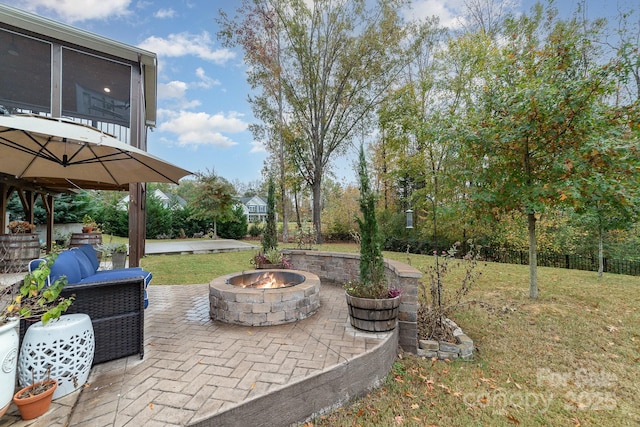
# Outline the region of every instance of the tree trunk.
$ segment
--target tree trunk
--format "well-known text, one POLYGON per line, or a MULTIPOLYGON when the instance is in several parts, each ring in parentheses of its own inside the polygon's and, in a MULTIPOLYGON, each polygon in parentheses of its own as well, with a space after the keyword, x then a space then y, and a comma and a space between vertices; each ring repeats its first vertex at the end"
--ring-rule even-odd
POLYGON ((294 189, 294 200, 296 215, 296 221, 298 229, 298 230, 302 230, 302 225, 300 211, 298 199, 298 191, 294 189))
POLYGON ((313 213, 312 213, 315 232, 315 244, 322 244, 321 223, 320 215, 321 211, 321 180, 316 180, 313 184, 312 190, 313 192, 313 213))
POLYGON ((534 299, 538 299, 537 267, 536 230, 536 219, 534 213, 530 213, 528 216, 529 251, 530 280, 530 298, 534 299))
POLYGON ((280 184, 282 185, 281 189, 282 209, 282 214, 283 230, 282 237, 283 243, 288 243, 288 219, 286 201, 286 190, 284 184, 280 184))
POLYGON ((603 275, 604 270, 603 249, 603 232, 601 227, 600 226, 599 232, 599 236, 598 255, 598 260, 599 264, 598 271, 598 277, 602 277, 603 275))

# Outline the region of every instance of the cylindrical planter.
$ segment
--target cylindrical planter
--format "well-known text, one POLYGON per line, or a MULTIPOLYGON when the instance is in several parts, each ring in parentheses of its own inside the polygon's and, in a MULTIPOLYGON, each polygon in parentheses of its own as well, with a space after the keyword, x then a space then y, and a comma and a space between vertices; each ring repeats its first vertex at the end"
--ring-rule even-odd
POLYGON ((373 299, 354 297, 345 292, 351 325, 355 328, 369 332, 384 332, 393 330, 396 326, 400 302, 400 296, 393 298, 373 299))
POLYGON ((67 314, 44 325, 39 321, 28 328, 23 340, 18 360, 18 379, 21 386, 29 385, 33 378, 37 381, 41 381, 49 377, 57 380, 58 386, 53 398, 56 399, 72 392, 86 384, 94 356, 95 340, 93 327, 88 314, 67 314))
POLYGON ((102 234, 99 232, 94 233, 90 232, 91 233, 72 233, 69 244, 70 248, 74 247, 78 247, 87 244, 91 245, 96 251, 96 256, 99 263, 102 257, 102 253, 99 248, 102 243, 102 234))
POLYGON ((30 385, 20 390, 14 395, 13 400, 14 404, 18 407, 23 420, 28 420, 33 419, 47 412, 50 406, 53 395, 57 388, 57 382, 54 380, 47 380, 31 385, 30 385), (48 383, 49 381, 53 384, 44 392, 27 397, 20 397, 29 389, 38 386, 42 383, 48 383))
POLYGON ((81 246, 85 244, 89 244, 95 248, 102 244, 102 233, 72 233, 69 246, 72 247, 76 247, 81 246))
POLYGON ((112 268, 115 269, 121 269, 125 268, 127 254, 123 252, 113 252, 112 255, 112 268))
POLYGON ((19 337, 16 329, 18 324, 18 320, 14 320, 0 326, 0 382, 3 386, 0 389, 0 418, 7 411, 12 399, 16 378, 16 371, 18 352, 19 337))
POLYGON ((38 234, 32 233, 15 233, 13 234, 0 234, 0 273, 7 272, 16 272, 27 271, 29 261, 40 257, 40 244, 38 234))

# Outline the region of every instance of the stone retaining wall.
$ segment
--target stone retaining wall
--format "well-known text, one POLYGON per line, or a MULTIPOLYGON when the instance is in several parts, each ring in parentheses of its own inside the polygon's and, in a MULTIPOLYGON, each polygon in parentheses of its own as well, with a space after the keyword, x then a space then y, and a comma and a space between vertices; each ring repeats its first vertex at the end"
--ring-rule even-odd
POLYGON ((462 330, 456 323, 449 319, 444 320, 453 330, 453 335, 456 340, 456 344, 442 341, 428 340, 419 340, 418 355, 423 357, 432 358, 443 360, 447 359, 452 360, 460 358, 467 361, 473 359, 474 343, 462 330))
MULTIPOLYGON (((398 317, 399 341, 399 346, 405 351, 417 354, 418 350, 417 325, 418 293, 418 285, 422 275, 420 271, 406 264, 397 261, 385 259, 385 273, 390 284, 402 289, 402 294, 398 317)), ((283 251, 291 261, 295 269, 312 272, 324 280, 338 284, 342 284, 359 276, 359 254, 302 250, 290 250, 283 251)))

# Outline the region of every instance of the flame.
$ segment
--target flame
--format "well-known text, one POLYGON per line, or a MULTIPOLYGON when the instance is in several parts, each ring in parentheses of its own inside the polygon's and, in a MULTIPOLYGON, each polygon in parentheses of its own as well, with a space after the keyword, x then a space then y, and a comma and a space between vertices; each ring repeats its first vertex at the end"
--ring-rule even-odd
POLYGON ((249 285, 245 285, 245 287, 249 287, 259 289, 266 289, 281 288, 286 286, 286 283, 277 280, 276 275, 272 272, 266 272, 259 276, 257 280, 249 285))

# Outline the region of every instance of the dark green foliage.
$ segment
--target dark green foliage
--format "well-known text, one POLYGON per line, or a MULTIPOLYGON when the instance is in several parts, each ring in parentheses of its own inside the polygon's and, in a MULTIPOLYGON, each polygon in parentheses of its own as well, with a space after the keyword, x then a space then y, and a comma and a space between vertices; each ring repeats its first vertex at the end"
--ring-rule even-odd
POLYGON ((193 210, 190 205, 183 207, 185 208, 172 210, 172 236, 177 237, 184 233, 184 236, 191 237, 196 233, 206 232, 209 227, 206 220, 197 219, 193 217, 193 210))
POLYGON ((252 223, 248 228, 249 235, 252 237, 256 237, 260 236, 263 232, 264 228, 263 224, 259 223, 252 223))
POLYGON ((229 220, 220 222, 218 225, 218 233, 220 237, 230 239, 241 239, 246 236, 248 229, 248 223, 243 211, 242 206, 238 205, 233 209, 232 216, 229 220))
POLYGON ((269 177, 268 186, 267 209, 267 222, 263 233, 262 242, 262 248, 264 252, 277 248, 278 244, 277 237, 277 233, 275 217, 275 185, 272 177, 269 177))
POLYGON ((148 192, 146 200, 146 213, 147 217, 146 222, 146 232, 147 238, 153 239, 160 235, 172 237, 171 235, 172 229, 172 211, 164 206, 161 200, 148 192))
POLYGON ((103 232, 109 234, 122 237, 128 237, 128 214, 127 210, 119 209, 117 204, 118 200, 114 199, 111 203, 105 203, 102 210, 95 217, 96 221, 100 223, 103 232))
POLYGON ((377 222, 375 208, 376 195, 371 188, 363 145, 360 148, 358 168, 360 185, 360 207, 363 217, 357 219, 360 231, 360 283, 366 287, 370 297, 375 298, 385 297, 386 293, 386 285, 384 282, 384 266, 382 252, 382 241, 377 222))
MULTIPOLYGON (((95 218, 99 216, 101 206, 94 192, 82 191, 77 194, 59 194, 54 197, 54 223, 81 223, 84 215, 89 215, 95 218)), ((11 220, 19 220, 26 219, 24 216, 24 211, 17 192, 13 192, 7 203, 7 210, 11 220)), ((40 197, 38 197, 34 206, 34 222, 37 224, 46 224, 47 220, 47 214, 40 197)))

